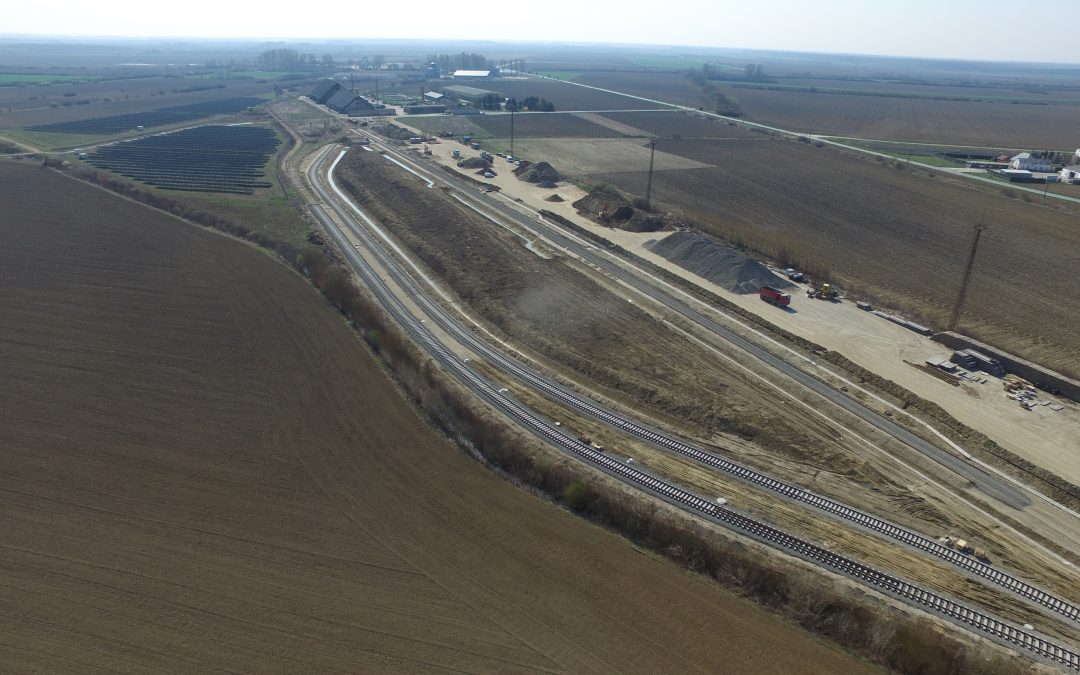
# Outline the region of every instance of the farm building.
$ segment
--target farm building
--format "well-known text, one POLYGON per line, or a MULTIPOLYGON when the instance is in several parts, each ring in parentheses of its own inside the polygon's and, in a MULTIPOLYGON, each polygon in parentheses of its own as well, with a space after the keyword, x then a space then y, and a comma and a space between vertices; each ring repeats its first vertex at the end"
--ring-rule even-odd
POLYGON ((337 112, 350 115, 355 114, 365 114, 372 109, 371 105, 354 91, 348 90, 340 87, 339 90, 328 99, 325 104, 327 107, 337 112))
POLYGON ((1059 178, 1060 182, 1073 184, 1074 183, 1080 183, 1080 164, 1076 165, 1065 166, 1059 173, 1059 178))
POLYGON ((467 86, 454 85, 443 87, 443 93, 444 97, 452 98, 473 105, 477 104, 489 96, 500 96, 495 92, 467 86))
POLYGON ((320 105, 326 104, 330 98, 342 90, 341 84, 331 79, 326 79, 317 84, 307 96, 320 105))
POLYGON ((1011 182, 1034 182, 1034 175, 1030 170, 1014 169, 1004 169, 997 172, 1003 177, 1007 179, 1011 182))
POLYGON ((1010 163, 1010 169, 1021 170, 1047 172, 1052 171, 1052 162, 1048 159, 1038 158, 1034 157, 1029 153, 1021 153, 1012 157, 1010 163))
POLYGON ((423 94, 424 99, 435 103, 439 103, 444 97, 442 93, 432 91, 428 91, 423 94))
POLYGON ((490 79, 498 75, 498 70, 458 70, 453 73, 454 79, 465 79, 469 80, 490 79))

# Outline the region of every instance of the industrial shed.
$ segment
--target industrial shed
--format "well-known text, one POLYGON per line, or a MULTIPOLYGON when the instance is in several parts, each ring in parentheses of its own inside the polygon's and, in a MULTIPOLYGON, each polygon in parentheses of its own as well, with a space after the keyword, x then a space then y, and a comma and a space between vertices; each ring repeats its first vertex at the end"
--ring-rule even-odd
POLYGON ((489 96, 500 96, 497 92, 466 86, 455 85, 443 87, 443 94, 445 98, 451 98, 475 105, 484 99, 489 96))
POLYGON ((326 107, 339 113, 350 115, 367 115, 378 114, 370 103, 360 96, 354 91, 339 87, 338 91, 331 96, 325 103, 326 107))
POLYGON ((462 69, 454 71, 453 76, 456 79, 489 79, 497 74, 497 71, 487 70, 467 70, 462 69))
POLYGON ((307 96, 319 104, 326 104, 330 98, 342 90, 341 84, 331 79, 326 79, 317 84, 307 96))

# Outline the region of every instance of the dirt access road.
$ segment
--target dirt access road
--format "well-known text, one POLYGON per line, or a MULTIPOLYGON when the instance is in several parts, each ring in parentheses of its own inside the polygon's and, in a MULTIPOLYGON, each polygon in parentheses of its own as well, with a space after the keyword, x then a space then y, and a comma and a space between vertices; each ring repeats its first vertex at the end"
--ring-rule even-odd
MULTIPOLYGON (((1080 407, 1066 401, 1054 401, 1065 406, 1064 411, 1051 411, 1048 406, 1027 412, 1008 399, 992 379, 989 384, 951 387, 903 363, 904 359, 919 363, 929 356, 947 356, 949 352, 934 342, 857 309, 851 304, 815 303, 801 296, 793 298, 795 312, 783 313, 761 302, 756 296, 740 295, 718 287, 648 251, 643 245, 649 240, 663 238, 664 233, 638 234, 602 227, 578 214, 571 204, 586 193, 571 182, 560 183, 556 189, 545 189, 518 179, 512 172, 513 166, 497 156, 494 168, 497 176, 483 180, 499 187, 501 195, 534 211, 549 209, 686 279, 760 315, 784 329, 840 353, 864 367, 941 406, 960 421, 986 434, 1005 448, 1076 483, 1080 483, 1080 407), (554 203, 545 200, 556 193, 565 201, 554 203)), ((434 160, 449 167, 457 164, 450 154, 457 149, 466 159, 480 153, 452 140, 429 145, 434 160)), ((580 143, 581 139, 563 139, 567 147, 580 143)), ((395 120, 396 125, 408 126, 409 117, 395 120)), ((544 139, 548 145, 558 139, 544 139)))
POLYGON ((305 282, 259 251, 35 167, 0 165, 0 200, 13 208, 0 233, 0 309, 7 318, 0 327, 0 509, 6 529, 0 552, 4 588, 0 624, 0 664, 9 671, 173 670, 347 671, 487 670, 785 672, 867 671, 866 667, 748 604, 508 484, 426 429, 344 323, 305 282))

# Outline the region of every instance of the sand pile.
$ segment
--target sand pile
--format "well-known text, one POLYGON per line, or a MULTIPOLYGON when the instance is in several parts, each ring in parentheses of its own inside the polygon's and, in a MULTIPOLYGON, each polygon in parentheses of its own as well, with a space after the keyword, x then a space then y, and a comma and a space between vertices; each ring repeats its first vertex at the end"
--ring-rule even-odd
POLYGON ((558 194, 556 193, 545 198, 545 201, 549 202, 558 203, 566 201, 558 194))
POLYGON ((670 261, 730 291, 741 293, 756 293, 762 285, 779 289, 790 288, 795 285, 772 272, 754 259, 710 237, 681 230, 662 240, 646 244, 648 249, 670 261))

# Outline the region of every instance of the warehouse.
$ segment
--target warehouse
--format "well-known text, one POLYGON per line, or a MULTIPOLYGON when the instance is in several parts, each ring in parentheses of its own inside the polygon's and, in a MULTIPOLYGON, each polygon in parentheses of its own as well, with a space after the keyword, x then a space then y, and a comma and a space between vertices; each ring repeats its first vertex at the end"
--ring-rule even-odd
POLYGON ((326 104, 328 100, 343 89, 340 84, 331 79, 325 79, 316 85, 308 95, 313 100, 319 104, 326 104))
POLYGON ((458 100, 469 105, 478 105, 491 96, 501 99, 500 95, 496 92, 481 89, 467 86, 454 85, 443 87, 443 92, 444 97, 458 100))

